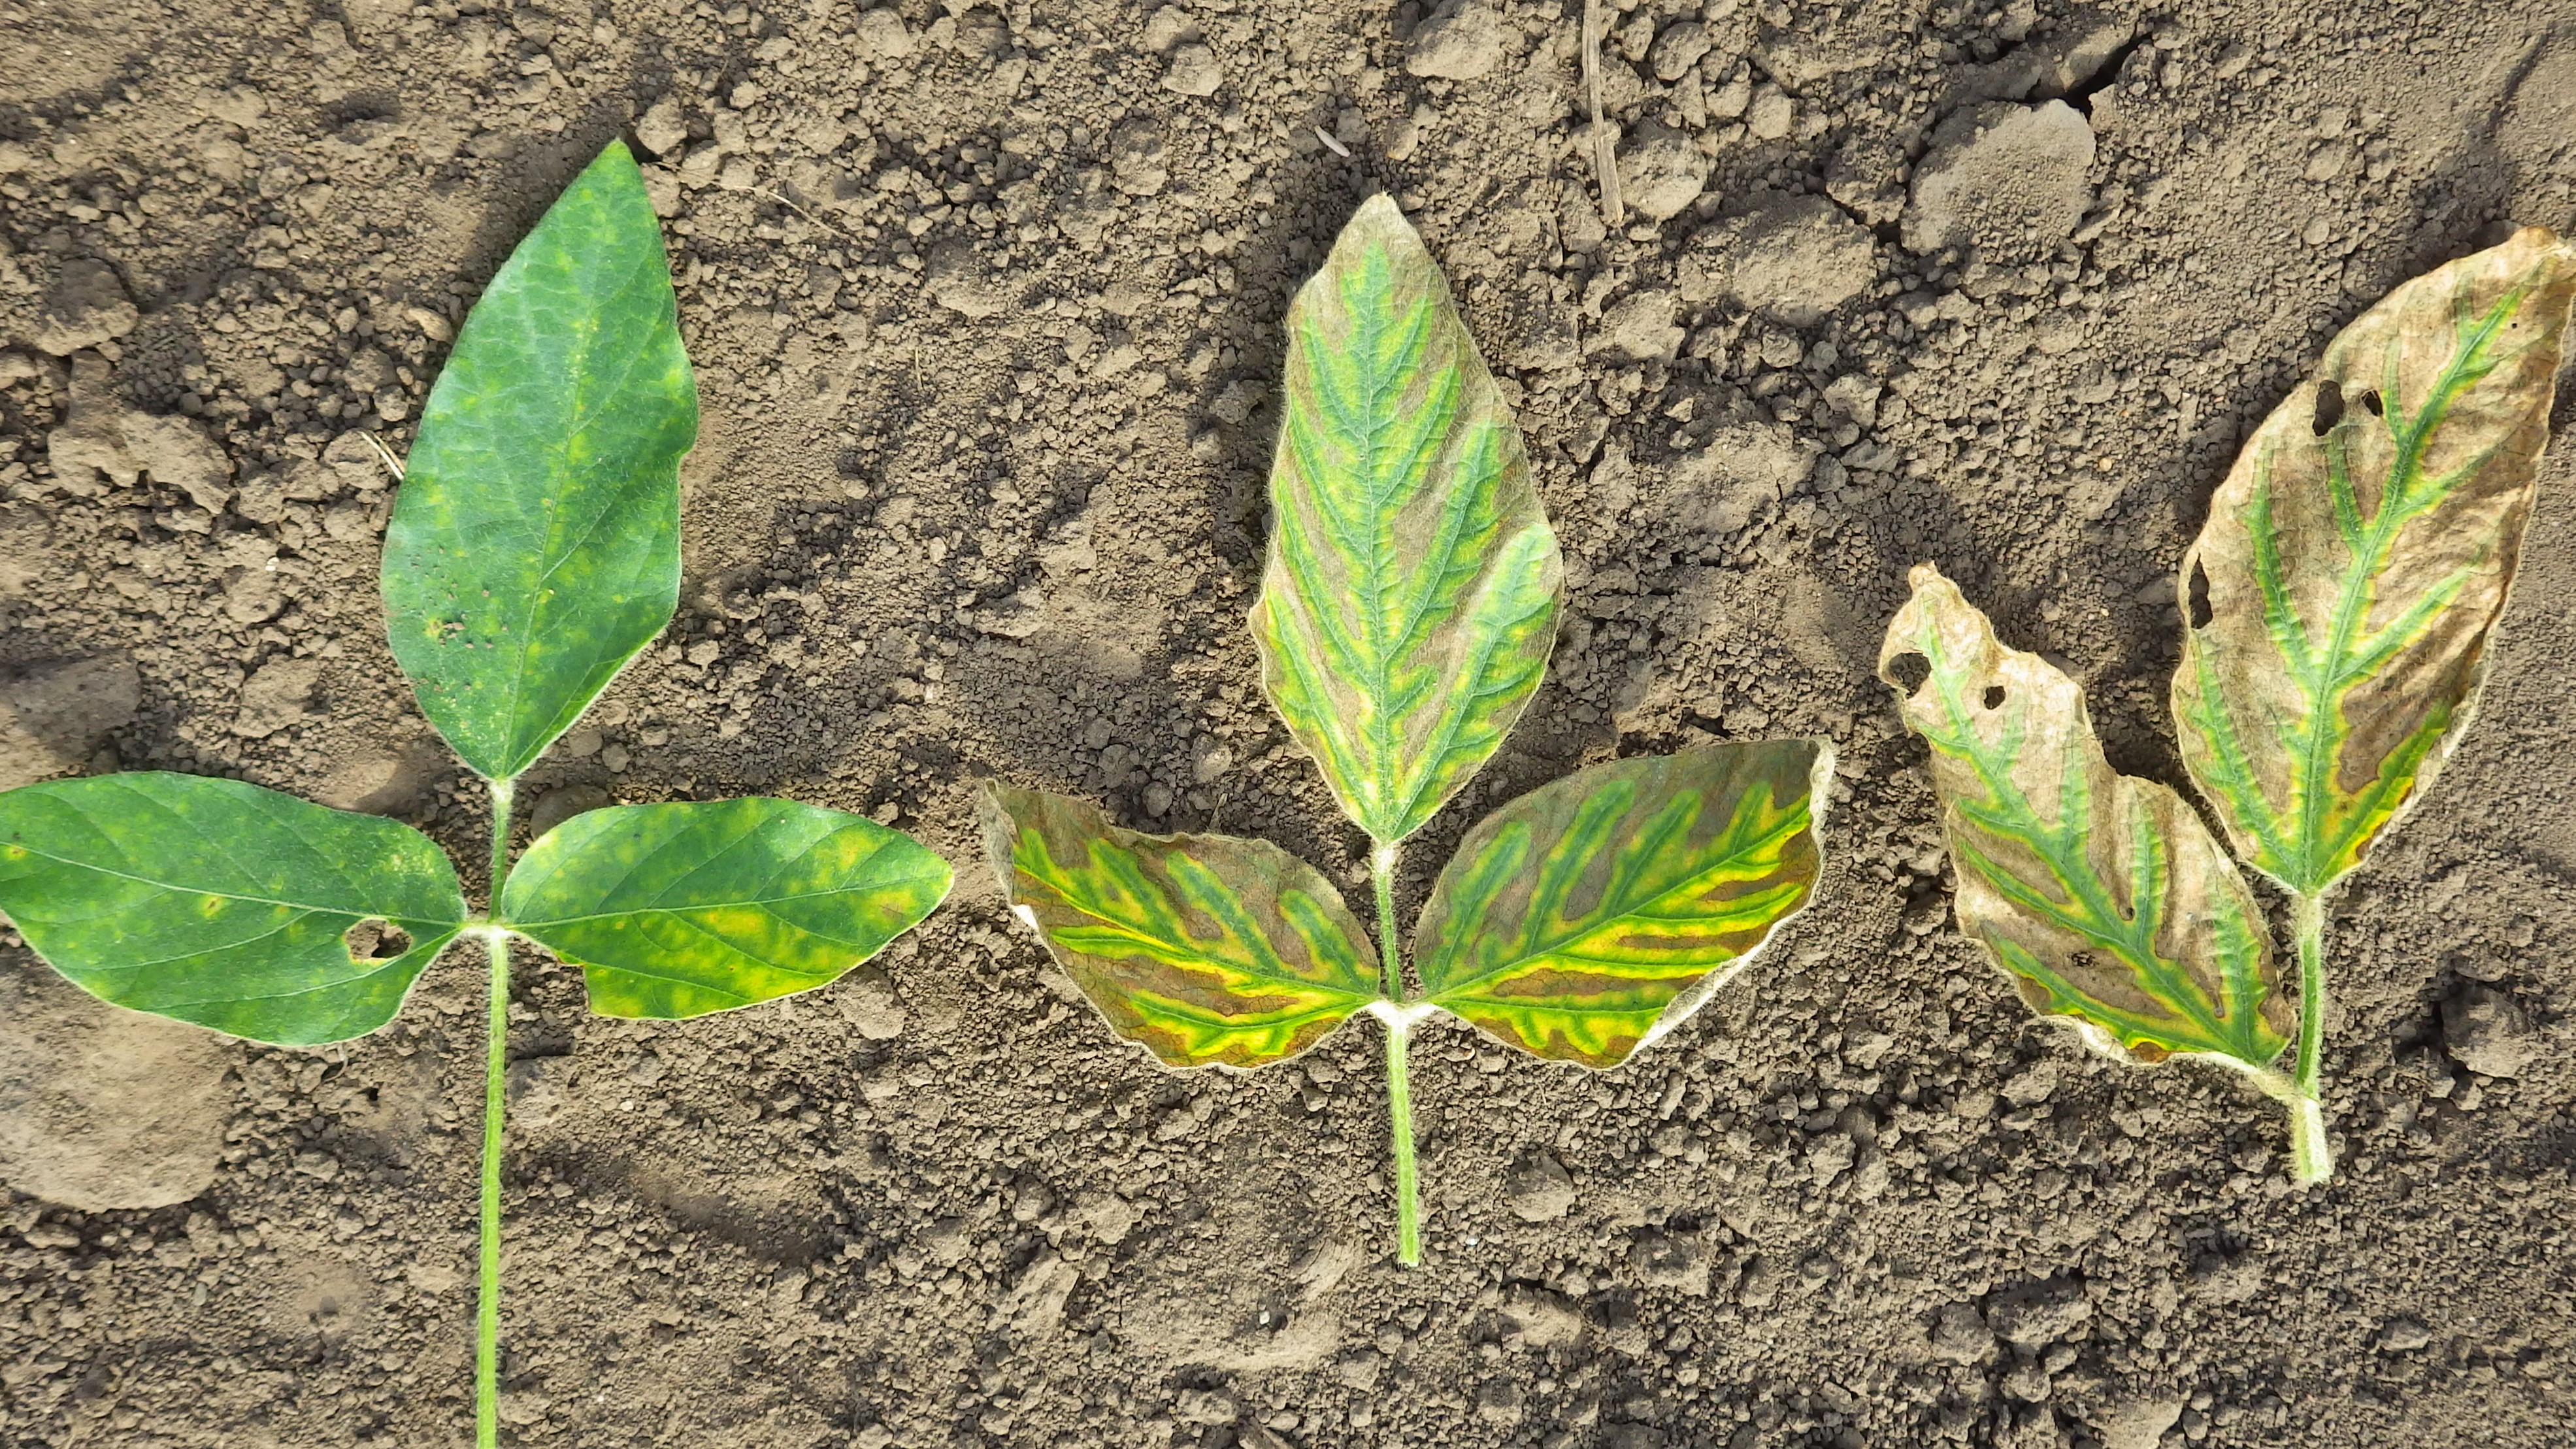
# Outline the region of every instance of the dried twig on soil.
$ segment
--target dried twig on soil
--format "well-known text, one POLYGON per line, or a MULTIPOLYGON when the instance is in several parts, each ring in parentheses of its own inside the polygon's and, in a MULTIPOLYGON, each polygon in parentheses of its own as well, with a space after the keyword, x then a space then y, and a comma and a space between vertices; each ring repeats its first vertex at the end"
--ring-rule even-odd
POLYGON ((753 188, 753 194, 772 200, 794 212, 809 222, 852 242, 862 241, 860 237, 812 211, 781 192, 768 188, 753 188))
POLYGON ((1616 165, 1615 144, 1605 120, 1601 74, 1599 0, 1586 0, 1583 24, 1582 65, 1588 100, 1592 142, 1603 215, 1608 226, 1615 228, 1622 224, 1624 211, 1616 165))
POLYGON ((403 461, 382 439, 372 432, 361 432, 360 436, 376 455, 380 463, 387 471, 392 481, 398 484, 405 479, 405 467, 403 461))

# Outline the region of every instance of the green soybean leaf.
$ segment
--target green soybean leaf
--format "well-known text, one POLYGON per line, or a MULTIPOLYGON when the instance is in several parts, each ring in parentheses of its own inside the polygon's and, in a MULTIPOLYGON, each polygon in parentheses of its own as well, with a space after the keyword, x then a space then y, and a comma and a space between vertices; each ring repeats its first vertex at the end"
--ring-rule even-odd
POLYGON ((1370 944, 1332 885, 1313 869, 1268 842, 1211 835, 1150 836, 1114 827, 1095 807, 1061 796, 987 783, 981 797, 987 847, 1016 912, 1042 936, 1054 956, 1116 1031, 1174 1067, 1257 1067, 1300 1053, 1381 995, 1370 944))
POLYGON ((2484 672, 2486 640, 2513 577, 2533 496, 2576 278, 2576 251, 2545 230, 2527 227, 2505 243, 2408 282, 2352 323, 2326 349, 2315 380, 2294 392, 2252 436, 2213 500, 2207 523, 2182 565, 2183 605, 2191 625, 2171 692, 2184 761, 2243 859, 2299 896, 2312 898, 2359 864, 2374 841, 2432 778, 2467 723, 2484 672))
POLYGON ((71 981, 107 1002, 274 1044, 313 1045, 364 1035, 392 1018, 413 982, 460 929, 467 913, 452 866, 436 844, 397 822, 330 809, 236 781, 167 773, 127 773, 29 786, 0 794, 0 902, 32 948, 71 981))
POLYGON ((603 808, 571 817, 536 841, 513 869, 504 888, 503 923, 581 967, 592 1011, 610 1017, 680 1020, 828 985, 928 915, 950 888, 951 870, 941 858, 904 835, 862 817, 782 800, 755 798, 603 808))
POLYGON ((381 576, 391 645, 429 718, 469 766, 490 779, 511 779, 530 765, 673 615, 679 579, 677 463, 695 441, 697 404, 659 229, 634 159, 615 141, 574 181, 496 275, 470 314, 426 405, 386 539, 381 576))
POLYGON ((1417 963, 1429 1000, 1499 1039, 1539 1056, 1611 1068, 1679 1022, 1809 900, 1820 868, 1813 801, 1832 754, 1822 740, 1787 740, 1715 746, 1588 768, 1513 801, 1472 829, 1438 881, 1421 920, 1417 963))
POLYGON ((1418 830, 1494 751, 1541 682, 1563 581, 1559 548, 1530 482, 1519 432, 1421 239, 1383 194, 1365 202, 1289 310, 1284 418, 1271 483, 1273 522, 1263 587, 1251 617, 1269 696, 1299 742, 1314 756, 1345 812, 1381 845, 1418 830))
POLYGON ((1891 624, 1880 658, 1880 676, 1899 691, 1904 719, 1930 747, 1930 767, 1958 880, 1956 907, 1962 930, 1986 943, 2033 1010, 2073 1018, 2096 1048, 2151 1064, 2177 1053, 2202 1053, 2259 1073, 2280 1055, 2293 1024, 2290 1006, 2277 993, 2274 949, 2251 890, 2197 814, 2169 787, 2113 772, 2102 754, 2078 686, 2045 660, 2000 645, 1987 618, 1929 564, 1912 570, 1913 596, 1891 624))

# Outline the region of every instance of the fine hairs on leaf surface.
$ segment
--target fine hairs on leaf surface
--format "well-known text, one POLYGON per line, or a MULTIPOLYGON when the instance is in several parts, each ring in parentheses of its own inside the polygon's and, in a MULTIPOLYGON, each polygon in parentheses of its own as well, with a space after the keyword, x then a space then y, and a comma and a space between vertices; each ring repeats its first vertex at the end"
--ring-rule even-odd
POLYGON ((1377 946, 1325 875, 1267 842, 1212 835, 1145 835, 1120 828, 1087 803, 989 782, 982 793, 986 844, 1013 904, 1116 1032, 1173 1068, 1255 1068, 1295 1056, 1362 1011, 1386 1026, 1400 1262, 1419 1261, 1419 1216, 1406 1047, 1413 1026, 1438 1009, 1532 1055, 1608 1070, 1678 1023, 1809 900, 1820 870, 1816 813, 1833 755, 1820 739, 1727 744, 1594 766, 1519 798, 1474 827, 1437 881, 1418 930, 1419 996, 1407 981, 1391 895, 1401 842, 1421 828, 1494 752, 1543 679, 1564 573, 1512 419, 1422 241, 1386 196, 1365 202, 1289 310, 1285 405, 1272 481, 1273 524, 1262 591, 1249 616, 1271 701, 1371 846, 1377 946))
POLYGON ((2319 1183, 2333 1170, 2323 1109, 2324 901, 2428 785, 2468 724, 2521 549, 2576 285, 2576 251, 2547 230, 2525 227, 2505 242, 2405 283, 2333 339, 2316 370, 2248 439, 2182 564, 2178 593, 2187 631, 2171 694, 2183 764, 2237 857, 2288 895, 2296 946, 2297 1002, 2280 993, 2272 930, 2201 820, 2163 787, 2112 775, 2099 761, 2077 688, 2045 663, 1998 647, 1984 618, 1928 565, 1915 570, 1915 596, 1891 626, 1881 667, 1928 744, 1959 876, 1959 918, 2021 982, 2033 1008, 2082 1022, 2090 1039, 2146 1061, 2185 1051, 2237 1065, 2292 1109, 2294 1177, 2319 1183), (1909 654, 1928 661, 1929 677, 1908 689, 1889 668, 1909 654))
POLYGON ((157 772, 31 785, 0 795, 0 907, 59 973, 104 1000, 269 1043, 302 1046, 344 1040, 381 1028, 444 946, 467 934, 484 941, 489 960, 477 1359, 477 1444, 496 1445, 502 1118, 511 936, 545 946, 582 970, 592 1010, 609 1016, 680 1020, 827 985, 929 914, 951 883, 945 862, 904 835, 862 817, 769 798, 621 806, 575 815, 532 843, 514 874, 508 850, 513 782, 673 617, 679 572, 677 464, 696 436, 697 406, 659 230, 634 159, 612 141, 521 243, 471 312, 427 403, 387 536, 381 573, 389 639, 432 724, 491 788, 491 910, 472 915, 448 857, 424 835, 394 821, 337 811, 240 782, 157 772), (396 926, 413 944, 386 959, 351 946, 370 920, 396 926))

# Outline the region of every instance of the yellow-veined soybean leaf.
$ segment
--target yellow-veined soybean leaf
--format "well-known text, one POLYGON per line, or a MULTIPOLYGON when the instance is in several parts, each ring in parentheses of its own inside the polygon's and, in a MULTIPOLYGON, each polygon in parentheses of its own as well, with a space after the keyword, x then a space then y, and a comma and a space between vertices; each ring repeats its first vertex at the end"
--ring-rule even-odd
POLYGON ((1612 1068, 1683 1019, 1811 898, 1820 867, 1815 800, 1832 758, 1825 741, 1797 739, 1715 746, 1594 766, 1512 801, 1471 829, 1435 886, 1418 931, 1416 959, 1428 999, 1497 1038, 1538 1056, 1612 1068))
POLYGON ((1039 933, 1056 959, 1119 1035, 1142 1045, 1169 1066, 1254 1068, 1301 1053, 1380 995, 1375 955, 1335 887, 1311 867, 1266 841, 1210 835, 1152 836, 1117 828, 1093 806, 1065 797, 988 783, 981 793, 987 847, 1016 913, 1039 933))
POLYGON ((1540 682, 1552 642, 1563 574, 1558 545, 1531 484, 1519 431, 1462 321, 1436 263, 1390 199, 1368 199, 1342 232, 1324 266, 1299 292, 1289 312, 1284 411, 1271 482, 1272 524, 1262 591, 1250 615, 1269 696, 1300 744, 1313 755, 1345 812, 1381 845, 1399 841, 1423 825, 1497 748, 1540 682))
POLYGON ((360 1036, 390 1021, 413 983, 459 930, 468 914, 450 860, 432 841, 396 821, 338 811, 237 781, 168 773, 127 773, 29 786, 0 794, 0 903, 32 948, 66 978, 107 1002, 278 1045, 314 1045, 360 1036))
POLYGON ((2034 1010, 2075 1019, 2095 1047, 2150 1064, 2178 1053, 2204 1053, 2259 1072, 2280 1056, 2295 1022, 2290 1004, 2278 994, 2274 947, 2250 887, 2191 807, 2166 785, 2115 773, 2103 756, 2078 685, 2038 656, 2006 648, 1955 585, 1927 563, 1912 570, 1913 596, 1892 622, 1882 649, 1879 673, 1900 695, 1903 718, 1930 748, 1930 768, 1957 877, 1956 908, 1962 929, 1988 946, 2034 1010))
POLYGON ((532 763, 674 614, 679 577, 677 464, 695 440, 698 411, 662 240, 638 167, 622 142, 612 142, 568 188, 497 273, 469 315, 427 401, 386 538, 381 574, 390 645, 430 720, 469 766, 492 780, 512 779, 532 763))
POLYGON ((2252 435, 2212 502, 2207 523, 2182 564, 2180 599, 2190 626, 2171 692, 2183 759, 2242 859, 2301 897, 2314 898, 2360 862, 2375 840, 2430 781, 2466 724, 2484 672, 2486 638, 2505 601, 2530 511, 2576 278, 2576 250, 2545 230, 2527 227, 2505 243, 2408 282, 2347 327, 2326 349, 2315 380, 2298 388, 2252 435))
POLYGON ((854 814, 754 796, 714 802, 609 807, 572 816, 530 846, 504 886, 503 923, 581 968, 592 1011, 609 1017, 680 1019, 742 1006, 828 985, 928 915, 950 888, 951 872, 944 860, 903 834, 854 814))

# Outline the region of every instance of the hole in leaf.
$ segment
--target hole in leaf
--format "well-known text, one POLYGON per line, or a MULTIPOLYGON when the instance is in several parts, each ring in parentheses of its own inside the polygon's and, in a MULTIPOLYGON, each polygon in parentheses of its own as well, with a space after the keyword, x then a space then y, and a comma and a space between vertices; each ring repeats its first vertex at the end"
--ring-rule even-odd
POLYGON ((1927 658, 1919 652, 1908 652, 1896 656, 1887 662, 1887 672, 1899 685, 1910 694, 1920 689, 1929 676, 1930 666, 1927 658))
POLYGON ((389 960, 398 957, 411 949, 412 942, 407 932, 382 919, 371 918, 355 923, 344 932, 344 942, 352 961, 389 960))
POLYGON ((2384 407, 2382 395, 2378 390, 2374 389, 2360 395, 2359 401, 2365 409, 2375 417, 2384 416, 2384 407))
POLYGON ((2341 421, 2345 410, 2345 402, 2339 382, 2327 380, 2320 384, 2315 395, 2311 429, 2314 435, 2322 437, 2341 421))
POLYGON ((2192 566, 2188 589, 2189 626, 2195 630, 2206 627, 2214 616, 2209 596, 2210 584, 2205 570, 2196 559, 2192 566))
POLYGON ((1984 691, 1982 697, 1983 708, 1993 710, 2001 706, 2006 697, 2006 690, 2001 685, 1990 685, 1984 691))

